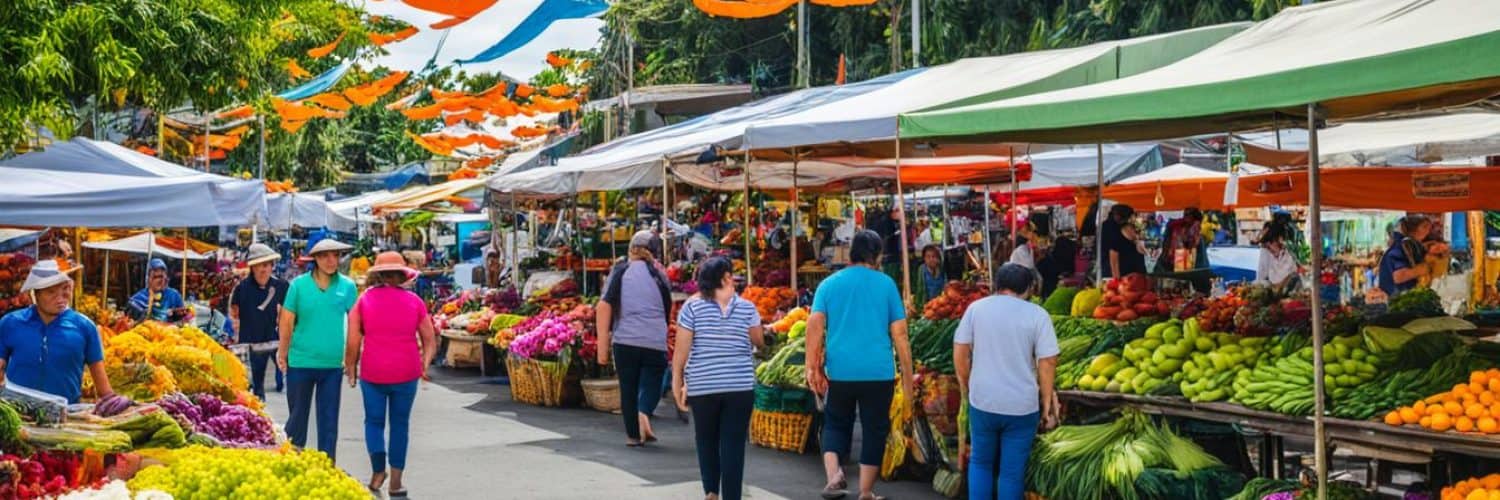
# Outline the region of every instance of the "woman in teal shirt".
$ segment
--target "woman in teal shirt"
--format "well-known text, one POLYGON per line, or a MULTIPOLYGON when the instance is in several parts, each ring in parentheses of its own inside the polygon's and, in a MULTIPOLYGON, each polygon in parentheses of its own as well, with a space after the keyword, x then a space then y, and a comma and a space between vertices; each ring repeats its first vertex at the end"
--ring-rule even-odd
POLYGON ((894 359, 899 357, 901 370, 900 383, 904 394, 912 394, 912 364, 906 326, 905 305, 894 281, 876 268, 880 261, 882 242, 878 233, 866 230, 855 234, 850 253, 851 266, 832 275, 821 283, 816 292, 806 331, 806 363, 809 388, 826 396, 825 423, 822 438, 827 483, 823 491, 824 498, 832 499, 847 496, 847 484, 842 468, 842 458, 850 453, 855 412, 858 408, 863 443, 860 455, 860 500, 879 499, 873 492, 890 426, 889 411, 897 378, 894 359))
POLYGON ((315 263, 313 270, 294 279, 289 286, 279 321, 279 349, 277 353, 277 365, 284 371, 289 411, 285 431, 292 444, 300 449, 306 445, 309 415, 316 399, 318 439, 316 447, 334 459, 336 448, 339 407, 346 335, 345 320, 357 297, 357 290, 353 281, 338 273, 340 254, 351 246, 329 239, 318 241, 309 253, 315 263))

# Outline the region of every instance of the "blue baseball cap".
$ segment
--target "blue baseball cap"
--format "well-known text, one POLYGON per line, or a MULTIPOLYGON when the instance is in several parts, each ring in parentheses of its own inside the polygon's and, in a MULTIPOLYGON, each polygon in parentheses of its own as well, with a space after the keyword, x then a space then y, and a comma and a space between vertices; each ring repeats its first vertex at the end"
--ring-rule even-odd
POLYGON ((159 269, 166 270, 167 266, 163 260, 159 258, 154 258, 150 260, 148 265, 148 269, 151 270, 159 269))

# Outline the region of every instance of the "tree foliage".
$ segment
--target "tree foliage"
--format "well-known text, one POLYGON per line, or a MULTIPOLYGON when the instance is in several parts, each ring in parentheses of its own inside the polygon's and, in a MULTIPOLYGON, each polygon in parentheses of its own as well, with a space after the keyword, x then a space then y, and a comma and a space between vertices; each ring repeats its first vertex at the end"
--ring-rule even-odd
MULTIPOLYGON (((1074 46, 1234 21, 1263 19, 1296 2, 1289 0, 927 0, 923 2, 922 60, 927 66, 965 58, 1074 46)), ((599 57, 605 61, 590 76, 596 95, 613 95, 621 90, 625 81, 624 63, 631 43, 635 49, 635 85, 716 82, 753 84, 761 88, 787 87, 795 82, 795 8, 768 18, 744 20, 711 17, 695 8, 690 0, 620 0, 605 14, 606 28, 599 57)), ((846 56, 848 80, 862 80, 911 66, 910 0, 882 0, 868 7, 830 8, 809 5, 811 80, 815 86, 834 82, 839 54, 846 56)))

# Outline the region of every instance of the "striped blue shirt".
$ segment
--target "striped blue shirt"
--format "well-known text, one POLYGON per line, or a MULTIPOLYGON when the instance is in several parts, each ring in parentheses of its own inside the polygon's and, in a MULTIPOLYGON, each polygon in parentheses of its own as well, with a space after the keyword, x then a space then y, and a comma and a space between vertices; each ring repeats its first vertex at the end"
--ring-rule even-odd
POLYGON ((753 347, 748 330, 761 325, 761 319, 754 304, 736 295, 730 302, 727 313, 715 301, 698 298, 691 299, 682 306, 678 321, 679 326, 692 332, 692 341, 685 370, 686 391, 689 397, 720 393, 754 390, 754 372, 753 347))

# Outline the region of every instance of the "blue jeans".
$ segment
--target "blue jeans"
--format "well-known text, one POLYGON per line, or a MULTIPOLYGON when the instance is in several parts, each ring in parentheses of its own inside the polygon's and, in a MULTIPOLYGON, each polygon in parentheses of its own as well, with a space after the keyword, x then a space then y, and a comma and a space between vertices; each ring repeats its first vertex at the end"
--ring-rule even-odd
POLYGON ((741 391, 688 397, 688 403, 692 411, 700 476, 705 493, 716 493, 722 500, 739 500, 742 495, 746 445, 754 400, 754 391, 741 391))
POLYGON ((388 457, 389 464, 393 469, 404 470, 409 439, 409 422, 414 400, 417 393, 418 381, 414 380, 406 383, 390 384, 378 384, 365 381, 360 381, 365 413, 364 426, 365 439, 372 466, 372 471, 377 473, 385 471, 388 457), (385 434, 387 415, 390 421, 389 452, 387 455, 385 434))
POLYGON ((890 426, 889 410, 894 394, 895 382, 891 380, 881 381, 830 381, 824 411, 824 426, 822 434, 823 451, 836 453, 841 461, 846 460, 852 449, 853 429, 857 413, 861 429, 862 442, 858 461, 860 465, 880 467, 890 426))
POLYGON ((295 447, 304 448, 307 440, 309 417, 316 399, 317 448, 333 459, 336 452, 342 371, 338 368, 321 369, 289 367, 286 377, 289 414, 285 429, 288 438, 295 447))
POLYGON ((969 498, 977 500, 983 499, 1018 500, 1023 498, 1027 463, 1040 420, 1040 412, 1017 416, 988 413, 971 406, 968 410, 972 447, 969 462, 969 498))
POLYGON ((263 401, 267 398, 264 383, 264 379, 268 364, 275 372, 275 378, 277 390, 281 390, 283 386, 283 375, 279 368, 272 363, 271 358, 276 354, 275 350, 262 353, 250 353, 250 372, 252 393, 263 401))
POLYGON ((652 416, 662 397, 662 382, 667 365, 666 352, 657 350, 627 345, 615 344, 612 349, 618 374, 621 402, 621 412, 628 438, 633 441, 642 439, 638 414, 652 416))

